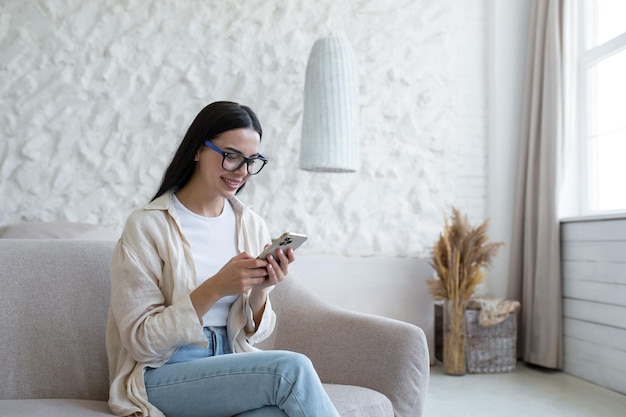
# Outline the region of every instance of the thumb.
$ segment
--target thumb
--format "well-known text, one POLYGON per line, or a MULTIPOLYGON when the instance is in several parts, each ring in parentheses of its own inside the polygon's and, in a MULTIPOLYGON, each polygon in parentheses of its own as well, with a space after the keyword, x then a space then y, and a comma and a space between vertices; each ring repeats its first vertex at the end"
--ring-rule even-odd
POLYGON ((242 252, 241 252, 232 259, 234 260, 240 260, 255 259, 251 255, 244 251, 242 252))

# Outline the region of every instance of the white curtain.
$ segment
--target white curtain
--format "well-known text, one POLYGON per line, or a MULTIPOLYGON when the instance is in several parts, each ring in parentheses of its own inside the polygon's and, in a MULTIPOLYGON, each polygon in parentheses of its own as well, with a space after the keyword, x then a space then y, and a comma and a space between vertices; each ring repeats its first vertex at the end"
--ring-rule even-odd
POLYGON ((520 324, 518 335, 518 355, 526 362, 549 368, 559 369, 563 366, 562 321, 562 293, 560 259, 559 200, 561 177, 561 163, 565 132, 565 113, 567 109, 564 85, 570 81, 565 75, 563 33, 565 0, 532 0, 531 9, 522 123, 519 152, 517 188, 510 267, 509 298, 521 301, 520 324))

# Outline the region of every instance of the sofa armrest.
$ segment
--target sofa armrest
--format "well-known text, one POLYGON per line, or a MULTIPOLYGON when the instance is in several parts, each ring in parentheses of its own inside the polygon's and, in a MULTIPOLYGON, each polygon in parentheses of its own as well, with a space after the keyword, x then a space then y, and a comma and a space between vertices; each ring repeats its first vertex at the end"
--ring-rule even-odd
POLYGON ((396 417, 421 417, 428 388, 430 364, 427 342, 423 331, 415 325, 387 318, 347 311, 333 306, 316 297, 295 278, 290 276, 289 281, 279 285, 272 296, 276 301, 278 321, 273 348, 301 352, 310 358, 324 383, 362 386, 381 392, 391 400, 396 417))

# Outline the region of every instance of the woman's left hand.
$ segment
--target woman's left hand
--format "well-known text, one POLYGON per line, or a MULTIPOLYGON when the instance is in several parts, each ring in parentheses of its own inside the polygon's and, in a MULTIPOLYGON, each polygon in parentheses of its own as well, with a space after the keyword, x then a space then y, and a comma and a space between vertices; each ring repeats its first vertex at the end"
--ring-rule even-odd
POLYGON ((254 316, 254 320, 257 325, 260 321, 264 308, 266 299, 266 294, 264 289, 271 286, 276 285, 284 280, 288 273, 288 265, 295 260, 295 257, 292 249, 289 247, 285 253, 282 249, 277 250, 276 255, 278 259, 273 255, 270 255, 266 258, 268 275, 264 282, 253 287, 250 294, 250 303, 254 316))
POLYGON ((266 259, 268 262, 267 268, 268 276, 264 283, 258 285, 257 287, 265 288, 282 282, 288 273, 288 265, 296 259, 292 249, 288 248, 286 252, 279 248, 276 252, 276 256, 270 254, 266 259))

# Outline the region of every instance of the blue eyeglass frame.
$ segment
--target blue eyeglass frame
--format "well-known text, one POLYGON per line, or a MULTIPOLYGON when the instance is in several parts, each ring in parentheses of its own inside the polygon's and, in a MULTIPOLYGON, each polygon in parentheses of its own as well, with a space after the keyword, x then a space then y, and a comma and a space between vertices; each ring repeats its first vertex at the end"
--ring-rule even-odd
POLYGON ((226 157, 230 154, 235 154, 244 159, 236 168, 228 172, 234 172, 238 170, 245 164, 247 171, 250 175, 255 175, 259 173, 268 162, 268 160, 260 154, 257 156, 252 158, 248 158, 236 152, 227 152, 220 148, 208 139, 205 139, 203 143, 206 147, 222 155, 222 168, 226 169, 223 165, 226 157), (262 161, 264 163, 261 167, 257 172, 253 174, 249 172, 250 163, 257 159, 262 161))

